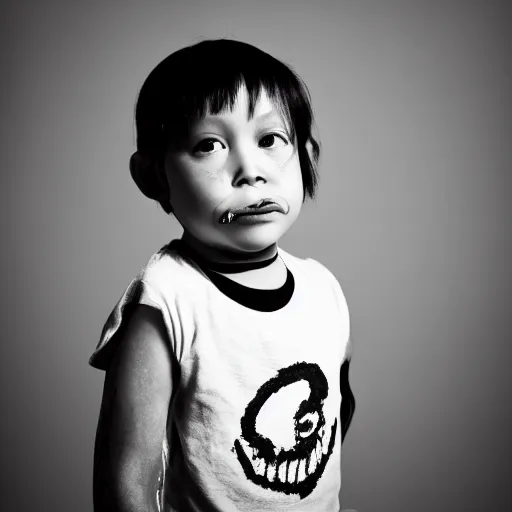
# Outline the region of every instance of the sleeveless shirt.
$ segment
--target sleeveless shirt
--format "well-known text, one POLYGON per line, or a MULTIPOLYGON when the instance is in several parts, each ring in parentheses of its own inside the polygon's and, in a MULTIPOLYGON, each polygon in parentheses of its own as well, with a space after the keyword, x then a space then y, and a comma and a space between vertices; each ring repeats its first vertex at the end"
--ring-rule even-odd
POLYGON ((287 267, 287 282, 278 290, 257 290, 245 287, 200 265, 181 249, 180 241, 174 240, 155 253, 128 286, 105 323, 97 347, 89 361, 94 368, 106 370, 117 345, 122 339, 122 328, 135 304, 144 304, 160 310, 167 331, 173 362, 173 392, 162 450, 162 468, 156 500, 160 512, 228 512, 255 511, 338 512, 341 483, 341 444, 356 405, 348 381, 350 322, 346 300, 338 282, 330 271, 314 259, 300 259, 279 248, 278 253, 287 267))

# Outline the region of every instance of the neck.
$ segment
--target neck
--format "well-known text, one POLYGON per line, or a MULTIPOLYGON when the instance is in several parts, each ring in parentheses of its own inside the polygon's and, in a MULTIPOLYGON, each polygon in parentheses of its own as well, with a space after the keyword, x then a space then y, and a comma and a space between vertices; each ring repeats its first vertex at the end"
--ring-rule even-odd
POLYGON ((257 251, 239 251, 215 247, 205 244, 186 231, 185 230, 181 241, 190 249, 199 255, 203 259, 214 264, 234 264, 232 265, 263 262, 272 258, 277 255, 277 242, 264 249, 257 251))

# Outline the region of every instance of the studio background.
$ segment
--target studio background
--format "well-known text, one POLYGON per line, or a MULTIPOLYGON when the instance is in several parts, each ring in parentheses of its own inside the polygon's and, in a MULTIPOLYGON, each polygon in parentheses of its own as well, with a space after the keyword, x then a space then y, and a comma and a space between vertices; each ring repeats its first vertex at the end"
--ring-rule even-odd
POLYGON ((1 107, 2 320, 1 371, 2 510, 91 512, 93 447, 104 376, 87 365, 105 320, 126 286, 154 251, 181 233, 180 225, 139 192, 129 176, 128 160, 135 147, 133 112, 136 95, 149 71, 170 52, 206 38, 229 37, 252 43, 294 67, 310 88, 322 147, 320 191, 316 202, 307 202, 299 220, 280 245, 297 256, 316 258, 333 271, 342 284, 350 305, 355 353, 350 376, 358 407, 344 447, 342 505, 362 512, 507 511, 512 509, 512 347, 511 294, 512 228, 512 121, 511 10, 505 1, 435 0, 259 1, 33 2, 3 2, 0 25, 2 84, 1 107))

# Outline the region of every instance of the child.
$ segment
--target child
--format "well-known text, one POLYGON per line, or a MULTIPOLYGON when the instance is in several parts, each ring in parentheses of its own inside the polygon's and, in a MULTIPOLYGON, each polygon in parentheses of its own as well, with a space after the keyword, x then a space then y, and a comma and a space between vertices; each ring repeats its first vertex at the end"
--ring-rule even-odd
POLYGON ((160 248, 132 281, 107 320, 89 364, 107 372, 96 440, 94 464, 94 502, 96 511, 287 511, 338 512, 341 480, 341 445, 351 420, 355 403, 347 380, 351 351, 348 307, 337 280, 324 266, 312 259, 298 259, 276 245, 298 217, 304 198, 314 196, 319 147, 312 135, 312 112, 306 86, 286 65, 250 45, 230 40, 204 41, 171 54, 152 71, 140 91, 136 108, 137 151, 130 160, 131 174, 141 191, 175 216, 184 229, 183 237, 160 248))

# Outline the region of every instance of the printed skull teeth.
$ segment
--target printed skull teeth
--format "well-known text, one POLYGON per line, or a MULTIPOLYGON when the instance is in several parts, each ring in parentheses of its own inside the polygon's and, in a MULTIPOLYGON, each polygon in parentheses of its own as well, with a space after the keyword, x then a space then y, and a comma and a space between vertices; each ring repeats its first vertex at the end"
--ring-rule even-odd
POLYGON ((324 402, 328 395, 329 386, 326 378, 319 366, 313 363, 297 362, 288 367, 280 369, 276 375, 261 385, 252 400, 248 403, 240 420, 241 431, 239 437, 234 442, 234 452, 247 479, 265 489, 290 495, 297 494, 302 500, 314 490, 323 473, 334 448, 337 428, 337 418, 328 428, 323 410, 324 402), (294 443, 276 447, 272 439, 258 431, 256 425, 261 409, 272 396, 298 381, 306 381, 309 386, 309 396, 300 402, 293 416, 294 432, 294 443))
POLYGON ((316 472, 319 468, 323 469, 329 457, 336 431, 336 419, 329 432, 325 433, 325 426, 319 432, 320 437, 317 441, 315 446, 308 457, 304 459, 292 459, 282 461, 276 470, 276 461, 268 462, 263 458, 256 455, 256 450, 250 447, 249 443, 243 439, 238 440, 247 460, 251 464, 254 474, 267 480, 268 484, 275 482, 277 477, 277 481, 284 484, 286 483, 295 485, 303 482, 308 478, 314 477, 316 472))
POLYGON ((304 460, 300 460, 299 465, 298 471, 298 475, 297 479, 299 483, 300 482, 304 481, 307 475, 306 472, 306 468, 308 464, 308 461, 304 460))

